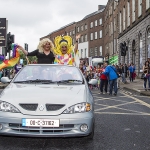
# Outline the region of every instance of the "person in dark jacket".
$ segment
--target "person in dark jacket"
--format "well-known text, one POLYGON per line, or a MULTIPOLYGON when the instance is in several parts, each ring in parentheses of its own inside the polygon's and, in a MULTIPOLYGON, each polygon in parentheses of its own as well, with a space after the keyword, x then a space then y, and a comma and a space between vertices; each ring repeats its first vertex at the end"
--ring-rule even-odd
POLYGON ((26 51, 23 47, 19 45, 18 49, 19 48, 26 56, 36 56, 38 59, 37 63, 40 64, 53 64, 54 62, 54 60, 55 58, 53 53, 52 50, 54 47, 54 46, 51 40, 47 38, 45 38, 40 41, 37 49, 31 52, 26 51))
POLYGON ((133 83, 134 76, 133 76, 135 71, 135 67, 133 63, 131 63, 131 66, 127 69, 129 69, 130 79, 130 83, 132 81, 133 83))
POLYGON ((125 83, 126 83, 127 74, 128 70, 128 68, 126 64, 125 63, 122 67, 122 82, 125 83))

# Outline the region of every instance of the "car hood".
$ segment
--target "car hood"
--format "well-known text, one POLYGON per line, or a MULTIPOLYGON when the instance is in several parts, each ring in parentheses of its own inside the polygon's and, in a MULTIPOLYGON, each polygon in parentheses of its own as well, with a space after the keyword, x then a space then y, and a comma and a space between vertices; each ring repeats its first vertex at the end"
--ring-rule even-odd
POLYGON ((86 102, 86 90, 85 85, 81 84, 77 84, 73 85, 69 84, 59 84, 61 85, 53 84, 21 84, 11 83, 10 85, 5 88, 0 97, 0 100, 5 101, 13 105, 19 109, 23 114, 40 115, 58 115, 64 111, 67 108, 78 103, 86 102), (47 111, 46 108, 45 104, 55 104, 59 105, 61 104, 65 106, 56 111, 47 111), (21 107, 20 104, 38 104, 38 106, 36 110, 35 111, 27 110, 21 107), (45 109, 41 111, 39 108, 41 105, 44 106, 45 109))

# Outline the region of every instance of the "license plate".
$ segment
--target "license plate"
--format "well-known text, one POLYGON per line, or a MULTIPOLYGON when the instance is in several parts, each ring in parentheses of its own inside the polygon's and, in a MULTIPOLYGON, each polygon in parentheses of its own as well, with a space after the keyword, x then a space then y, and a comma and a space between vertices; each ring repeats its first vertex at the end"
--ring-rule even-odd
POLYGON ((59 120, 47 119, 22 119, 22 126, 37 127, 59 127, 59 120))

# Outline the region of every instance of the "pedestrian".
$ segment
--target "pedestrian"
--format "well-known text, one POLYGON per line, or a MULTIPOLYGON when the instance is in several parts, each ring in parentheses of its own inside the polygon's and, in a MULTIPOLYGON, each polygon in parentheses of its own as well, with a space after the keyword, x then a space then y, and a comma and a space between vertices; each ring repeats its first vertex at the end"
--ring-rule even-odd
POLYGON ((126 83, 127 74, 128 68, 126 64, 125 63, 122 67, 122 82, 125 83, 126 83))
POLYGON ((79 68, 84 75, 84 73, 83 64, 81 62, 79 65, 79 68))
POLYGON ((117 88, 120 88, 120 78, 122 75, 122 69, 117 65, 116 64, 116 69, 119 76, 119 78, 117 80, 117 88))
POLYGON ((147 80, 148 82, 148 86, 150 91, 150 65, 149 61, 146 61, 143 67, 143 73, 145 74, 144 81, 144 87, 146 92, 147 90, 146 86, 147 84, 147 80))
POLYGON ((117 89, 118 91, 117 86, 117 82, 118 76, 117 71, 115 67, 111 65, 109 65, 106 63, 105 62, 105 66, 108 66, 105 68, 105 72, 102 73, 108 76, 109 84, 109 95, 112 95, 113 88, 114 86, 114 96, 118 95, 117 94, 117 89))
POLYGON ((40 41, 37 49, 31 52, 26 51, 23 47, 19 45, 18 49, 19 48, 26 56, 36 56, 38 60, 37 61, 38 64, 52 64, 54 63, 54 59, 55 59, 54 55, 52 51, 54 50, 51 50, 55 47, 54 46, 51 40, 47 38, 45 38, 40 41))
POLYGON ((130 78, 130 82, 133 82, 135 70, 135 67, 133 63, 130 64, 132 65, 128 68, 129 70, 130 78))
POLYGON ((105 68, 107 67, 107 63, 104 63, 103 68, 101 68, 100 77, 100 94, 104 94, 103 92, 103 88, 105 90, 105 95, 107 93, 108 83, 108 79, 106 75, 102 73, 105 72, 105 68))

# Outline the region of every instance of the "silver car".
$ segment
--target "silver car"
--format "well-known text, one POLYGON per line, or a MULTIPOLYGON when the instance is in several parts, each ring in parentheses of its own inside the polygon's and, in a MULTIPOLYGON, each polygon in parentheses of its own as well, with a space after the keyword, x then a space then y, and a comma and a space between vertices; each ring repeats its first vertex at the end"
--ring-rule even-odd
POLYGON ((28 65, 22 68, 16 76, 10 81, 7 77, 3 77, 0 82, 6 83, 10 83, 3 91, 0 97, 0 135, 28 136, 29 137, 66 137, 83 136, 87 136, 92 139, 94 134, 94 116, 93 97, 89 89, 86 81, 84 77, 78 68, 73 66, 59 65, 45 65, 36 64, 32 65, 28 65))

